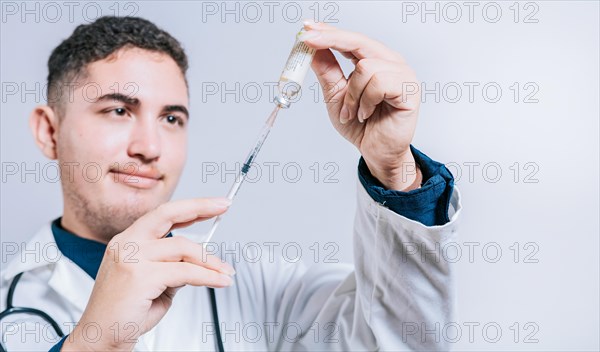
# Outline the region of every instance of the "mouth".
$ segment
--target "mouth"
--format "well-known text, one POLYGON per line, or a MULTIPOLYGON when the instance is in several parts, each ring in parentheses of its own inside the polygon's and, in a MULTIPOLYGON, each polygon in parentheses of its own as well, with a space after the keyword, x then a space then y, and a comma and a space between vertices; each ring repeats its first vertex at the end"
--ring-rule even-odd
POLYGON ((164 175, 160 174, 157 170, 153 169, 149 170, 145 170, 137 169, 132 172, 124 170, 114 170, 110 170, 114 182, 123 184, 130 187, 140 189, 150 189, 156 186, 164 179, 164 175))

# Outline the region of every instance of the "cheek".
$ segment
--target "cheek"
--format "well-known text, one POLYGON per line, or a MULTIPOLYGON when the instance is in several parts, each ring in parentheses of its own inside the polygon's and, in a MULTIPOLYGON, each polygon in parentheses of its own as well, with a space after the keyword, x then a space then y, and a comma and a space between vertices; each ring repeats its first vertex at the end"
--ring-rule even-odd
POLYGON ((59 143, 59 153, 62 152, 62 158, 66 157, 72 159, 71 161, 82 163, 98 163, 102 168, 106 167, 108 162, 113 162, 119 151, 123 149, 126 142, 127 135, 126 131, 122 131, 107 128, 108 126, 100 124, 89 123, 73 124, 62 130, 59 143))
POLYGON ((164 162, 165 166, 168 167, 170 172, 176 174, 180 174, 185 164, 187 157, 187 134, 180 134, 176 136, 169 135, 164 137, 164 142, 162 146, 162 155, 164 162))

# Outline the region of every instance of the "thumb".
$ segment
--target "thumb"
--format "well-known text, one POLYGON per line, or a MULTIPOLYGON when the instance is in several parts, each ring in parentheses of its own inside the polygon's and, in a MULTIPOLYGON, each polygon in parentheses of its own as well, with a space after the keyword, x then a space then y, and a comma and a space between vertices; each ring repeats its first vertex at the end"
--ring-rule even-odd
POLYGON ((313 59, 311 66, 317 77, 323 91, 323 95, 326 103, 329 105, 340 103, 340 108, 343 101, 344 94, 339 94, 346 91, 347 80, 339 64, 339 63, 330 49, 323 49, 321 50, 317 50, 313 59))

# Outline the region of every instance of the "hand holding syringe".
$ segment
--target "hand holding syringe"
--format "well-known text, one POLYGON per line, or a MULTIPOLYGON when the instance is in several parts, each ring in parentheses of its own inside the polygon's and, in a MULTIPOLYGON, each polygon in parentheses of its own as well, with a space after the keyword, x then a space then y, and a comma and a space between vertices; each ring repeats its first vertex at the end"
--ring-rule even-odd
MULTIPOLYGON (((290 101, 300 90, 301 85, 309 69, 316 50, 309 47, 298 38, 305 32, 303 28, 296 36, 296 40, 282 73, 278 84, 279 93, 275 98, 276 107, 269 116, 255 144, 244 161, 243 166, 234 183, 227 195, 228 199, 233 200, 258 154, 270 131, 281 108, 288 108, 290 105, 290 101)), ((223 215, 219 215, 215 220, 209 232, 204 241, 204 247, 210 241, 222 219, 223 215)))

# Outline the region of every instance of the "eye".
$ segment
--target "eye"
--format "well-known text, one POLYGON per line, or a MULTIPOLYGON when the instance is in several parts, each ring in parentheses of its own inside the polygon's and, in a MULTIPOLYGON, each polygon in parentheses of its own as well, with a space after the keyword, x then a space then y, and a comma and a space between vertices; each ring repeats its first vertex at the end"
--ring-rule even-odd
POLYGON ((164 117, 166 118, 164 119, 168 122, 167 123, 174 125, 174 124, 178 124, 179 126, 183 126, 183 119, 178 116, 174 115, 168 115, 164 117))
POLYGON ((118 116, 124 116, 127 112, 128 111, 124 108, 117 108, 113 110, 118 116))

